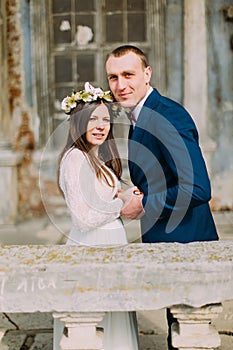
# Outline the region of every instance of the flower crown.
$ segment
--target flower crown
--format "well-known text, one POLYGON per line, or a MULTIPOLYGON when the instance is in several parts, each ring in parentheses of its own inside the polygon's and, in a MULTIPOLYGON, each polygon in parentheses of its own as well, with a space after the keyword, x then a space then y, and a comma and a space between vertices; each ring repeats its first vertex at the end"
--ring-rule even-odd
POLYGON ((102 99, 108 102, 113 102, 113 98, 111 92, 112 91, 104 91, 100 88, 95 88, 88 82, 86 82, 84 86, 84 90, 82 90, 78 92, 73 91, 71 95, 70 96, 66 96, 62 101, 61 105, 61 109, 65 111, 66 114, 70 114, 72 110, 76 107, 78 103, 85 102, 83 103, 90 102, 94 102, 102 99))

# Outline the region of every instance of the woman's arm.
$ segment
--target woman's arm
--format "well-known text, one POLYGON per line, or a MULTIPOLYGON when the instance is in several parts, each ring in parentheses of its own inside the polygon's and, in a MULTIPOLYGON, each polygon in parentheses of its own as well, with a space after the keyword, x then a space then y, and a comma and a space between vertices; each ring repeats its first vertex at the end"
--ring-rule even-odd
POLYGON ((123 203, 120 198, 115 198, 114 191, 109 187, 98 180, 87 159, 81 151, 74 149, 68 154, 62 162, 61 167, 61 187, 64 193, 67 205, 71 213, 73 222, 82 232, 88 231, 112 221, 118 217, 119 217, 123 203))

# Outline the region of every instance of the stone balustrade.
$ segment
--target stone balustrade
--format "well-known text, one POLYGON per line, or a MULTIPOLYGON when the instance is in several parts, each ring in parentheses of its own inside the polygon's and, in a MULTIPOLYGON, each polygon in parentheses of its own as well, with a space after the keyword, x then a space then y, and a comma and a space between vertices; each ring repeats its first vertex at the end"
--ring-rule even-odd
MULTIPOLYGON (((178 321, 173 327, 172 340, 174 346, 180 349, 192 350, 205 349, 216 349, 220 344, 220 337, 210 322, 222 312, 222 301, 233 300, 233 241, 219 241, 217 242, 198 242, 186 244, 171 243, 149 244, 134 244, 110 247, 66 246, 62 245, 30 246, 1 246, 0 255, 0 313, 14 313, 53 312, 54 318, 59 318, 65 322, 66 329, 61 340, 61 349, 86 350, 102 349, 103 332, 96 326, 106 311, 156 310, 166 307, 170 307, 171 311, 178 321)), ((0 340, 6 330, 0 329, 0 340)))

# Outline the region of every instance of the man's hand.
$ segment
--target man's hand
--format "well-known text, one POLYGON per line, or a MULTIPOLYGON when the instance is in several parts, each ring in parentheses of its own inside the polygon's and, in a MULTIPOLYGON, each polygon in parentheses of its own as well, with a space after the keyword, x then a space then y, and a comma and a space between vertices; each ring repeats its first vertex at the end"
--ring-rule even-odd
POLYGON ((124 206, 122 207, 121 214, 122 215, 129 219, 140 219, 144 214, 144 210, 142 204, 143 193, 140 192, 136 186, 130 188, 125 191, 120 190, 118 193, 118 198, 122 199, 124 202, 124 206))

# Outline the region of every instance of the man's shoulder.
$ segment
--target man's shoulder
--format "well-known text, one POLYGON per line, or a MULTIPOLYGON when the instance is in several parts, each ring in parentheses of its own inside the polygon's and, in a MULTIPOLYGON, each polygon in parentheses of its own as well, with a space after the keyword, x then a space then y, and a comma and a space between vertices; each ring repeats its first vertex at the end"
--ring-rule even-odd
POLYGON ((152 97, 157 99, 158 102, 160 107, 169 108, 175 108, 185 110, 185 109, 181 104, 180 102, 176 101, 173 99, 167 96, 160 94, 157 89, 154 88, 152 93, 152 97))
POLYGON ((181 105, 181 103, 159 93, 157 89, 154 88, 152 92, 148 98, 144 106, 153 109, 157 112, 163 114, 167 112, 170 113, 170 112, 175 113, 183 114, 187 116, 189 116, 189 114, 185 107, 181 105))
POLYGON ((195 125, 193 119, 187 110, 178 102, 168 97, 161 94, 155 89, 153 89, 153 91, 146 101, 145 106, 166 119, 178 128, 183 127, 188 125, 188 128, 195 128, 195 125))

